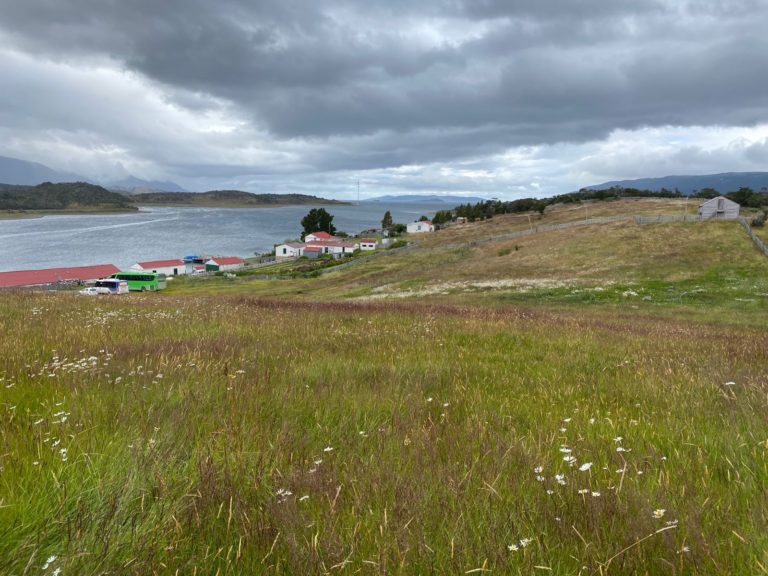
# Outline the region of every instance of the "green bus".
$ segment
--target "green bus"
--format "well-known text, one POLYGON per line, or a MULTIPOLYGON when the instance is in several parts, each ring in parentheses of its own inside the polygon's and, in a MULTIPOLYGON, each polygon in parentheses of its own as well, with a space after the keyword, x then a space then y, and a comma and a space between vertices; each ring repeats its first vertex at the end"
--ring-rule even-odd
POLYGON ((127 281, 129 291, 155 291, 167 288, 166 275, 152 272, 134 271, 122 271, 109 276, 113 278, 127 281))

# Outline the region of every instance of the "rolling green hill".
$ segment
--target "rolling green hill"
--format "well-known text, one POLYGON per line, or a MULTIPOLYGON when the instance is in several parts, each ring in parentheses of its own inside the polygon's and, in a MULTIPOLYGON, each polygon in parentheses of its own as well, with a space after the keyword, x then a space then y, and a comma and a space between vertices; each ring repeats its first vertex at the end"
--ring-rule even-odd
POLYGON ((27 186, 0 184, 0 210, 15 211, 90 211, 137 210, 125 196, 107 190, 100 186, 82 182, 72 183, 45 183, 34 186, 27 186))

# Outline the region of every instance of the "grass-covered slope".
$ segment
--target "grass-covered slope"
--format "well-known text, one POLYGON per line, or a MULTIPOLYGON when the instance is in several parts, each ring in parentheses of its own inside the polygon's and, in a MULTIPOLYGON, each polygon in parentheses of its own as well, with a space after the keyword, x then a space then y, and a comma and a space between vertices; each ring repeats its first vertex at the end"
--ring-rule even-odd
MULTIPOLYGON (((739 311, 768 312, 768 259, 759 252, 738 222, 676 222, 638 224, 631 218, 609 223, 544 231, 506 240, 503 235, 559 224, 581 224, 585 218, 611 218, 621 215, 682 215, 686 209, 685 200, 653 200, 645 199, 563 206, 547 210, 543 217, 520 215, 500 216, 488 221, 456 226, 430 234, 414 235, 415 249, 378 258, 316 279, 267 281, 236 280, 180 281, 172 289, 177 292, 240 293, 290 298, 425 299, 436 302, 505 304, 511 302, 616 304, 653 310, 660 306, 693 307, 705 315, 709 306, 739 311)), ((694 204, 686 208, 692 215, 694 204)))
POLYGON ((429 574, 497 573, 502 574, 757 574, 768 561, 766 407, 768 338, 763 330, 625 315, 614 311, 558 314, 512 308, 498 311, 405 304, 274 304, 241 297, 206 298, 159 295, 96 299, 28 293, 0 297, 0 573, 46 573, 61 567, 63 574, 312 574, 316 573, 429 574))

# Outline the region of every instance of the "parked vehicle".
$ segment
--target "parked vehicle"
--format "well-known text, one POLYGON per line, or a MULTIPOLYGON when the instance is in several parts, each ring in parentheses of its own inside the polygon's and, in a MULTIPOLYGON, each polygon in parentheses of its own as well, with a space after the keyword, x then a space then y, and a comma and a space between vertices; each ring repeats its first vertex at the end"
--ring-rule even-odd
POLYGON ((165 289, 167 286, 165 274, 140 271, 121 271, 110 276, 110 278, 127 281, 129 291, 155 291, 165 289))
POLYGON ((95 286, 100 294, 127 294, 129 291, 128 281, 115 278, 105 278, 96 281, 95 286))
POLYGON ((99 289, 94 286, 95 287, 87 287, 79 291, 80 294, 90 296, 95 296, 99 295, 99 289))

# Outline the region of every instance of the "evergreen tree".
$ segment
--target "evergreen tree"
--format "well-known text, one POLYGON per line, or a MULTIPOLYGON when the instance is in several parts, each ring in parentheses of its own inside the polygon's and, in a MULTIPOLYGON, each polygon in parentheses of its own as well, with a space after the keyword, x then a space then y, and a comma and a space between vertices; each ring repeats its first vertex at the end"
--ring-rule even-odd
POLYGON ((392 216, 390 212, 391 211, 386 211, 383 218, 381 222, 382 228, 383 229, 387 230, 391 228, 394 224, 392 216))
POLYGON ((336 232, 336 228, 332 223, 334 216, 330 214, 323 208, 314 208, 300 221, 303 228, 301 236, 302 241, 309 234, 316 232, 323 231, 332 235, 336 232))

